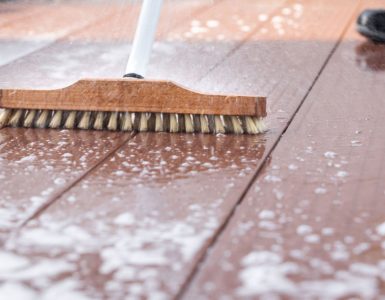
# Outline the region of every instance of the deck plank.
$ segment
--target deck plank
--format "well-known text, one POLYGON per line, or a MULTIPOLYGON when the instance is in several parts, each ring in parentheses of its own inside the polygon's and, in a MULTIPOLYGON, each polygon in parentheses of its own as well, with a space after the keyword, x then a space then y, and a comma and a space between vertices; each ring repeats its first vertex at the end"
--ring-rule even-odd
MULTIPOLYGON (((49 256, 49 263, 60 266, 56 272, 41 275, 40 279, 55 287, 68 283, 68 290, 95 298, 131 296, 169 298, 178 295, 212 240, 230 215, 239 199, 311 85, 354 11, 352 1, 329 4, 326 10, 318 10, 321 1, 312 1, 304 7, 291 2, 274 9, 267 7, 247 11, 255 13, 254 19, 266 14, 269 19, 265 26, 262 16, 257 26, 247 31, 241 29, 248 23, 234 27, 235 41, 197 41, 193 35, 187 48, 182 42, 178 51, 163 46, 173 44, 159 43, 149 74, 175 79, 194 87, 253 94, 259 92, 268 94, 273 111, 269 120, 271 131, 263 136, 210 136, 174 134, 139 134, 60 198, 37 218, 31 221, 5 244, 6 255, 17 255, 17 259, 27 259, 25 270, 42 266, 49 256), (284 19, 285 40, 281 35, 274 15, 284 19), (236 36, 242 31, 247 43, 236 36), (287 8, 294 14, 286 19, 287 8), (234 76, 234 74, 244 74, 246 68, 248 76, 234 76)), ((8 281, 13 277, 19 286, 35 293, 46 292, 47 286, 19 272, 11 272, 2 278, 8 281)), ((220 13, 220 5, 199 21, 204 24, 211 19, 226 23, 229 18, 220 13)), ((178 35, 170 35, 171 39, 178 39, 178 35)), ((188 32, 192 32, 190 23, 188 32)))
MULTIPOLYGON (((355 23, 348 32, 280 142, 271 154, 271 158, 252 186, 230 222, 210 252, 185 295, 184 299, 218 299, 278 297, 313 299, 343 299, 348 298, 379 299, 385 295, 384 261, 385 209, 383 203, 385 196, 385 132, 383 128, 383 118, 385 111, 383 96, 385 92, 383 67, 384 47, 367 42, 355 32, 355 23)), ((367 1, 363 7, 380 7, 384 5, 384 1, 367 1)))

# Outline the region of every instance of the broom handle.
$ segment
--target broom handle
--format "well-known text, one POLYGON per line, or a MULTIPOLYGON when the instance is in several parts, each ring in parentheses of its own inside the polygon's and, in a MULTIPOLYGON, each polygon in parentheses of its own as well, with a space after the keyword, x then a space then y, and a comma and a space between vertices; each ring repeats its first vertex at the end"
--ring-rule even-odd
MULTIPOLYGON (((152 45, 154 40, 163 0, 144 0, 142 6, 136 30, 133 44, 126 68, 125 75, 132 73, 139 75, 138 77, 145 76, 146 71, 151 52, 152 45)), ((136 77, 132 75, 128 77, 136 77)))

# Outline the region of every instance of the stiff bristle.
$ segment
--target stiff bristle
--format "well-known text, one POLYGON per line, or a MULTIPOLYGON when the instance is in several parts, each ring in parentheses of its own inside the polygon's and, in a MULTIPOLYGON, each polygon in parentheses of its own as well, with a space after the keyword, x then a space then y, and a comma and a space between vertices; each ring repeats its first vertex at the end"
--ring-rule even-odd
POLYGON ((255 123, 258 130, 258 133, 262 133, 267 131, 267 129, 266 124, 264 119, 262 118, 253 117, 255 123))
POLYGON ((161 113, 156 113, 155 116, 155 131, 158 132, 162 132, 163 130, 163 117, 161 113))
POLYGON ((99 130, 103 130, 103 127, 105 115, 103 112, 98 112, 96 115, 95 120, 93 126, 94 129, 99 130))
POLYGON ((116 112, 114 112, 110 114, 109 120, 107 125, 107 129, 112 131, 116 131, 118 128, 118 113, 116 112))
POLYGON ((91 124, 90 123, 91 112, 82 112, 81 117, 80 115, 80 120, 77 127, 80 129, 89 129, 91 124))
POLYGON ((243 134, 244 132, 243 127, 242 129, 242 125, 238 117, 236 116, 231 116, 231 118, 233 129, 233 133, 238 134, 243 134))
POLYGON ((10 117, 12 113, 12 110, 10 109, 0 109, 0 128, 2 128, 8 125, 8 122, 10 117))
POLYGON ((125 112, 127 113, 122 113, 120 120, 120 129, 123 131, 132 131, 132 126, 131 113, 125 112))
POLYGON ((137 131, 141 132, 152 131, 159 132, 204 133, 223 134, 227 133, 240 134, 255 134, 262 133, 266 131, 265 119, 251 116, 241 116, 194 114, 161 113, 129 112, 111 112, 71 111, 32 110, 14 109, 0 109, 0 128, 7 126, 15 127, 19 126, 44 128, 89 129, 117 131, 137 131))
POLYGON ((148 131, 148 125, 147 123, 148 117, 146 113, 140 113, 139 120, 138 132, 139 131, 144 132, 148 131))
POLYGON ((172 113, 171 115, 170 113, 170 126, 169 131, 173 133, 178 132, 178 123, 177 114, 172 113))
POLYGON ((69 111, 64 126, 64 128, 69 129, 73 129, 75 127, 76 117, 77 112, 75 111, 69 111))
POLYGON ((11 127, 15 127, 19 126, 20 123, 22 119, 22 115, 24 114, 24 111, 20 109, 15 109, 17 110, 14 110, 9 120, 9 124, 11 127))
POLYGON ((33 123, 35 119, 37 112, 36 110, 29 110, 26 114, 23 124, 23 126, 28 128, 33 126, 33 123))
POLYGON ((215 133, 223 133, 227 132, 225 130, 224 123, 220 115, 215 115, 214 119, 215 123, 215 133))
POLYGON ((63 115, 63 111, 56 111, 53 116, 49 124, 49 127, 55 129, 60 128, 62 121, 63 115))
POLYGON ((207 116, 208 115, 200 115, 200 123, 201 133, 208 133, 210 132, 209 127, 207 116))
POLYGON ((246 132, 249 134, 254 134, 258 133, 258 129, 254 121, 251 116, 246 116, 245 118, 244 116, 244 121, 246 129, 246 132))
POLYGON ((186 114, 184 115, 185 127, 185 132, 188 133, 193 133, 194 131, 193 119, 192 115, 188 114, 186 114))
POLYGON ((38 128, 46 128, 47 126, 47 122, 50 115, 50 111, 48 110, 42 110, 34 123, 34 126, 38 128))

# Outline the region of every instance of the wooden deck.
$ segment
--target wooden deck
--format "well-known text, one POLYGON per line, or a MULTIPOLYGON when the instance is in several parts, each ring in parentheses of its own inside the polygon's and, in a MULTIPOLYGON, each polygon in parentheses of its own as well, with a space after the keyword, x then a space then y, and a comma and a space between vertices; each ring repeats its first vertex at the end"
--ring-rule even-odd
MULTIPOLYGON (((385 46, 369 43, 355 32, 355 19, 363 8, 385 6, 385 0, 356 1, 352 0, 324 1, 259 0, 187 1, 166 1, 147 77, 169 79, 201 91, 268 96, 268 133, 257 136, 105 132, 3 128, 0 132, 0 299, 281 299, 385 299, 385 46)), ((126 1, 92 2, 25 3, 17 2, 0 2, 0 87, 52 88, 67 85, 82 77, 122 77, 140 7, 126 1)))

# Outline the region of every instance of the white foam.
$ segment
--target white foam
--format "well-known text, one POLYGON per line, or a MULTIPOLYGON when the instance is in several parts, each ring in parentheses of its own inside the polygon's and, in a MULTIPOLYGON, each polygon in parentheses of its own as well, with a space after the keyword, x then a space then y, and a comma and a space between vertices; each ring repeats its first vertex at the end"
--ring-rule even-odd
POLYGON ((206 26, 210 28, 215 28, 219 26, 219 21, 215 20, 209 20, 206 22, 206 26))
POLYGON ((328 151, 324 153, 324 157, 331 159, 335 158, 337 154, 335 152, 331 151, 328 151))
POLYGON ((376 228, 377 233, 382 236, 385 236, 385 222, 383 223, 378 225, 376 228))
POLYGON ((336 176, 341 177, 347 177, 348 176, 348 172, 341 170, 342 171, 338 171, 336 175, 336 176))
POLYGON ((65 272, 70 272, 75 269, 74 265, 62 260, 48 259, 43 259, 27 267, 20 269, 15 270, 12 272, 8 272, 0 273, 0 279, 5 280, 32 280, 38 277, 50 277, 57 276, 65 272))
POLYGON ((297 227, 296 231, 298 235, 306 235, 312 233, 313 230, 311 226, 304 224, 302 224, 297 227))
POLYGON ((243 297, 266 296, 272 296, 274 300, 279 295, 284 295, 294 299, 337 299, 356 296, 361 299, 374 299, 378 293, 378 284, 377 277, 379 274, 379 267, 363 264, 353 264, 349 271, 341 271, 333 272, 333 269, 328 262, 313 259, 310 263, 313 268, 317 268, 325 274, 331 274, 331 278, 316 280, 292 281, 289 276, 300 273, 303 269, 293 262, 284 262, 281 256, 275 253, 267 251, 255 251, 245 256, 240 263, 244 267, 239 274, 239 278, 241 282, 241 286, 236 289, 237 295, 243 297))
POLYGON ((6 300, 34 300, 38 299, 37 294, 34 290, 22 284, 14 282, 7 282, 0 285, 0 298, 6 300))
POLYGON ((259 218, 264 219, 273 219, 275 217, 275 213, 273 211, 269 210, 262 210, 259 214, 259 218))
POLYGON ((73 243, 72 239, 69 237, 59 233, 49 231, 43 228, 36 228, 28 230, 23 232, 21 240, 23 244, 29 245, 49 247, 71 247, 73 243))
POLYGON ((258 19, 260 22, 264 22, 268 20, 268 15, 266 14, 260 14, 258 15, 258 19))
POLYGON ((36 155, 32 154, 27 156, 26 156, 15 162, 18 163, 31 162, 37 159, 36 155))
POLYGON ((42 294, 39 298, 42 300, 69 300, 67 299, 76 300, 89 300, 94 299, 87 296, 82 292, 78 290, 80 286, 79 282, 73 279, 69 278, 58 282, 52 285, 42 293, 42 294))
POLYGON ((54 184, 59 185, 64 185, 66 182, 67 181, 63 178, 58 178, 54 179, 54 184))
POLYGON ((26 258, 12 253, 1 251, 0 254, 0 274, 6 272, 8 272, 16 270, 25 267, 29 264, 29 260, 26 258))
POLYGON ((273 175, 269 175, 271 174, 267 175, 264 177, 264 181, 273 183, 280 182, 282 181, 280 177, 273 175))
POLYGON ((348 297, 357 296, 362 299, 373 299, 377 294, 377 283, 376 278, 359 277, 344 271, 339 271, 333 279, 326 280, 304 281, 299 285, 298 291, 298 295, 302 295, 306 299, 338 299, 348 297))
POLYGON ((281 293, 290 295, 295 293, 296 287, 292 281, 286 277, 287 274, 296 273, 297 271, 297 266, 292 263, 282 263, 282 257, 273 252, 265 251, 256 251, 250 253, 244 257, 241 263, 245 268, 239 273, 239 278, 242 284, 243 285, 236 290, 236 295, 245 297, 255 295, 259 295, 275 293, 281 293))
POLYGON ((126 212, 119 215, 115 218, 113 222, 118 225, 132 225, 135 221, 134 216, 130 213, 126 212))
POLYGON ((314 191, 315 194, 326 194, 327 190, 326 188, 322 187, 317 187, 314 191))

